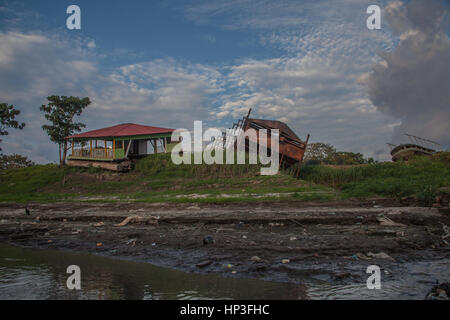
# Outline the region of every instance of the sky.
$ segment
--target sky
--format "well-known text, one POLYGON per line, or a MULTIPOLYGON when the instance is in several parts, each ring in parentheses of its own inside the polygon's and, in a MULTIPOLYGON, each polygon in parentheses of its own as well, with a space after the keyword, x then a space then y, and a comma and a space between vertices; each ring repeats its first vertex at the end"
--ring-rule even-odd
POLYGON ((285 121, 303 140, 310 133, 312 142, 330 143, 340 151, 360 152, 381 161, 390 160, 388 142, 400 143, 407 142, 404 132, 441 142, 446 149, 450 144, 450 48, 448 16, 450 1, 446 0, 334 0, 220 1, 214 0, 178 1, 58 0, 26 1, 0 0, 0 102, 12 104, 21 110, 20 120, 27 124, 24 130, 9 130, 10 135, 2 137, 1 147, 5 154, 20 153, 39 163, 55 162, 58 156, 57 148, 42 129, 45 119, 39 108, 52 95, 89 97, 92 102, 79 119, 91 130, 128 122, 171 128, 193 128, 193 120, 203 120, 204 127, 229 128, 252 107, 252 117, 285 121), (66 28, 67 6, 77 4, 81 10, 81 30, 70 30, 66 28), (375 4, 381 8, 381 30, 370 30, 366 27, 367 7, 375 4))

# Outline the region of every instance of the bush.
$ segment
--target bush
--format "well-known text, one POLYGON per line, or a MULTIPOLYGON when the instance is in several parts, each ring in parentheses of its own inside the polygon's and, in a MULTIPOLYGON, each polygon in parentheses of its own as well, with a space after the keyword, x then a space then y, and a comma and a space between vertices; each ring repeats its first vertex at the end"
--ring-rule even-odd
POLYGON ((23 168, 35 165, 35 163, 27 158, 27 157, 16 154, 12 154, 14 155, 0 155, 0 170, 10 169, 17 168, 23 168))
POLYGON ((433 157, 422 156, 408 162, 390 162, 356 166, 345 168, 333 168, 321 165, 305 166, 300 173, 300 177, 305 180, 341 189, 346 196, 362 197, 367 196, 386 196, 396 198, 414 196, 417 200, 426 205, 431 205, 437 192, 438 188, 450 185, 450 157, 448 152, 434 155, 433 157))

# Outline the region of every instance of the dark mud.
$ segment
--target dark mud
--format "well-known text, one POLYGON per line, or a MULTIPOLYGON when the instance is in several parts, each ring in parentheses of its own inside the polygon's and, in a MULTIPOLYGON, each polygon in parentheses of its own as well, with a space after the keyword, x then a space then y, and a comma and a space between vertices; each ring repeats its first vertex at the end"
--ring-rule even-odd
POLYGON ((224 205, 117 203, 62 203, 29 205, 30 215, 25 214, 25 206, 14 204, 0 206, 0 241, 22 246, 67 250, 75 252, 96 254, 152 263, 156 265, 174 268, 189 272, 214 273, 234 277, 255 278, 295 283, 301 283, 310 278, 335 284, 366 283, 366 267, 374 264, 380 266, 385 280, 395 279, 404 271, 403 264, 416 261, 450 259, 449 234, 450 217, 448 209, 405 207, 388 200, 371 200, 367 201, 257 203, 224 205), (204 244, 204 237, 210 235, 214 243, 204 244))

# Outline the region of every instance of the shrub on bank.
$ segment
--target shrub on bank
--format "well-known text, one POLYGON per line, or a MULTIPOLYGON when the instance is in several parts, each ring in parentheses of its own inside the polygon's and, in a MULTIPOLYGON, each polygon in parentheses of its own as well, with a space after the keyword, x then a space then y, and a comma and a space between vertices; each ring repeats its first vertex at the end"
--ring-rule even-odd
POLYGON ((341 189, 344 195, 351 197, 384 196, 398 198, 413 196, 419 201, 427 205, 431 205, 438 189, 442 187, 450 185, 450 152, 437 154, 432 157, 419 157, 407 162, 388 162, 342 168, 334 168, 321 165, 307 166, 303 167, 300 176, 302 179, 316 183, 322 184, 341 189))

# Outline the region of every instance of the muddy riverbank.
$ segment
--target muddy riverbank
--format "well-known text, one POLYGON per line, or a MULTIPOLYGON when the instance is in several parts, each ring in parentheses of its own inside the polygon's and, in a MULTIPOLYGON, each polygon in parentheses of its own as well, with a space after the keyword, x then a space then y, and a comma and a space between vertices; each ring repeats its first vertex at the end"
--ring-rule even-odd
MULTIPOLYGON (((88 203, 69 203, 33 204, 28 206, 30 214, 25 214, 25 205, 13 204, 0 204, 0 241, 22 246, 57 249, 116 257, 150 263, 196 273, 214 273, 234 277, 254 278, 295 283, 301 283, 307 279, 314 279, 332 284, 365 284, 367 278, 366 269, 369 265, 380 265, 384 281, 405 275, 404 264, 416 261, 442 261, 450 258, 449 241, 450 214, 448 209, 408 207, 386 200, 366 201, 257 203, 217 205, 205 204, 88 203)), ((450 276, 446 279, 436 279, 440 281, 450 280, 450 276)))

